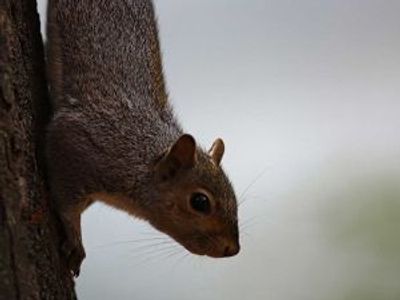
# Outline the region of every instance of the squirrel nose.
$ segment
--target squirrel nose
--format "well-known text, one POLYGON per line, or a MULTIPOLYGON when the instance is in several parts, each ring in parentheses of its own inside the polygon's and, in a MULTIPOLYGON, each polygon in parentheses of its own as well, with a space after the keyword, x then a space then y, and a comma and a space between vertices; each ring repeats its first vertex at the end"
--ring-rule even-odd
POLYGON ((233 242, 235 243, 228 243, 230 244, 225 246, 223 255, 224 257, 228 257, 236 255, 240 250, 240 246, 238 242, 233 242))

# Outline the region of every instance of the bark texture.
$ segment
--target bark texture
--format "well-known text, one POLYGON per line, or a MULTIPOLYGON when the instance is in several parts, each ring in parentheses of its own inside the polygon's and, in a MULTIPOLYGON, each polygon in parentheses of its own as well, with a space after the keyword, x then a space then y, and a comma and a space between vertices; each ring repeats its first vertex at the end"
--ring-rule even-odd
POLYGON ((43 48, 35 0, 0 0, 0 296, 0 300, 27 299, 75 299, 73 279, 62 256, 59 252, 60 230, 59 223, 52 209, 45 181, 42 153, 45 128, 50 113, 45 76, 43 48))

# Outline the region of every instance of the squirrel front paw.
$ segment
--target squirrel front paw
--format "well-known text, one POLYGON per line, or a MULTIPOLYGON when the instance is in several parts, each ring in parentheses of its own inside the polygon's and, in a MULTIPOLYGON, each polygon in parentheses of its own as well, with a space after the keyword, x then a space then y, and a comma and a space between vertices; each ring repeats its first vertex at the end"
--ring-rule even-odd
POLYGON ((84 258, 85 258, 86 254, 81 241, 77 239, 72 240, 74 241, 68 240, 64 241, 62 245, 62 251, 66 258, 68 265, 68 266, 72 273, 75 277, 78 277, 80 273, 80 267, 84 258))

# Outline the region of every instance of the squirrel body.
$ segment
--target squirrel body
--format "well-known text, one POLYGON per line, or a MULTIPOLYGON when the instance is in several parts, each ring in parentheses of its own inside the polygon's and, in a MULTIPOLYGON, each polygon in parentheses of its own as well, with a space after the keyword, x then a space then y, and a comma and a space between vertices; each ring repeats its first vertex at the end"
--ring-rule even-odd
POLYGON ((110 1, 50 0, 48 8, 47 41, 48 76, 54 112, 47 131, 46 152, 51 192, 65 229, 65 241, 62 248, 75 275, 79 274, 80 265, 85 256, 81 238, 80 215, 94 201, 99 200, 147 221, 159 230, 169 235, 193 253, 216 257, 231 256, 239 251, 236 198, 233 189, 220 164, 224 149, 223 141, 218 138, 208 152, 199 147, 192 136, 185 133, 175 117, 166 92, 163 73, 157 29, 152 1, 148 0, 116 0, 110 1))

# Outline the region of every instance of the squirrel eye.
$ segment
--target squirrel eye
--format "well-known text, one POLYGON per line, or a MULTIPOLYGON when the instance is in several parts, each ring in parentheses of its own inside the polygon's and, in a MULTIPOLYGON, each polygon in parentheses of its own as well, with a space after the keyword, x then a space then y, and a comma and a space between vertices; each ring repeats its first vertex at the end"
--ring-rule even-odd
POLYGON ((211 206, 209 198, 205 195, 201 193, 195 193, 191 195, 190 203, 191 207, 196 211, 201 213, 206 214, 210 213, 211 209, 211 206))

